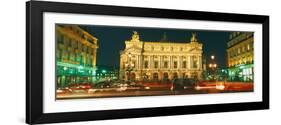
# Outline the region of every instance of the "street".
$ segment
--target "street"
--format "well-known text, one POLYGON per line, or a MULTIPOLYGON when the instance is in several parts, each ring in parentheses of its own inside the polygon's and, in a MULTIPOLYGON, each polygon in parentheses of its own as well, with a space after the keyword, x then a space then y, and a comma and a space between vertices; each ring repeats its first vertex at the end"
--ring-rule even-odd
POLYGON ((131 88, 127 87, 126 89, 118 88, 112 88, 92 89, 88 89, 85 91, 79 91, 68 93, 57 93, 57 98, 58 100, 63 99, 71 99, 92 98, 96 98, 117 97, 122 97, 143 96, 150 96, 171 95, 178 95, 199 94, 206 94, 217 93, 221 93, 248 92, 252 92, 253 90, 253 83, 242 83, 237 82, 233 83, 214 82, 212 83, 202 83, 198 85, 193 88, 189 88, 181 90, 177 90, 171 91, 169 86, 165 85, 161 86, 157 85, 147 85, 145 86, 150 86, 145 89, 135 88, 131 88))

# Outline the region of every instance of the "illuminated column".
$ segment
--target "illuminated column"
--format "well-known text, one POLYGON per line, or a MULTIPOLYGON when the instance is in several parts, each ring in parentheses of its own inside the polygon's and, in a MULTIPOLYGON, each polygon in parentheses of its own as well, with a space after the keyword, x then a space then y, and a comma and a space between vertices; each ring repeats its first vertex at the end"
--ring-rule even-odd
POLYGON ((159 68, 162 69, 162 55, 160 55, 159 58, 159 68))
POLYGON ((151 64, 152 68, 154 68, 154 64, 155 56, 153 54, 152 59, 152 63, 151 64))
POLYGON ((187 60, 187 68, 190 69, 191 69, 191 65, 190 67, 191 63, 191 59, 189 54, 187 57, 188 62, 187 60))
POLYGON ((152 56, 149 56, 149 60, 148 65, 149 63, 148 68, 149 69, 153 68, 152 67, 151 63, 152 65, 152 56))
POLYGON ((167 57, 169 58, 168 68, 171 69, 172 63, 171 65, 172 58, 171 60, 171 56, 167 57))
POLYGON ((182 56, 179 56, 179 67, 181 70, 182 66, 182 56))
POLYGON ((160 57, 160 69, 163 69, 164 61, 164 56, 162 54, 160 57))
POLYGON ((140 67, 139 62, 140 58, 139 60, 140 56, 139 55, 135 56, 137 57, 136 60, 136 64, 135 68, 138 70, 140 67))
POLYGON ((201 70, 201 58, 200 57, 202 56, 198 56, 198 66, 199 64, 198 69, 201 70))
POLYGON ((96 65, 96 48, 94 48, 93 51, 93 59, 92 64, 95 69, 96 65))
POLYGON ((196 57, 197 56, 193 55, 191 57, 191 68, 194 69, 194 64, 196 57))
POLYGON ((177 64, 178 74, 178 78, 182 78, 181 75, 181 62, 180 64, 181 60, 181 56, 178 56, 177 59, 177 64))
MULTIPOLYGON (((199 56, 196 55, 195 58, 195 62, 197 66, 196 69, 197 71, 199 68, 199 56)), ((194 64, 194 63, 193 62, 193 64, 194 64)))
POLYGON ((139 64, 141 71, 143 68, 144 62, 143 61, 144 59, 142 58, 144 58, 142 54, 139 59, 139 64))
POLYGON ((162 62, 162 56, 160 55, 158 55, 158 60, 159 64, 158 65, 158 69, 160 69, 159 76, 159 80, 163 80, 162 79, 163 72, 161 71, 162 69, 162 65, 161 67, 162 63, 161 60, 162 62))
POLYGON ((202 56, 199 56, 199 69, 202 70, 202 56))
POLYGON ((175 68, 174 67, 173 63, 174 59, 173 55, 172 57, 171 55, 171 69, 175 68))
POLYGON ((143 62, 143 57, 141 56, 139 56, 139 69, 142 69, 144 67, 142 66, 143 64, 142 60, 143 62))
POLYGON ((194 64, 193 66, 194 62, 194 55, 191 55, 190 58, 190 68, 193 69, 194 69, 194 64))
POLYGON ((120 71, 119 75, 119 79, 123 79, 124 73, 124 69, 123 65, 124 67, 123 60, 124 60, 122 55, 124 54, 122 54, 120 57, 120 70, 118 71, 120 71))

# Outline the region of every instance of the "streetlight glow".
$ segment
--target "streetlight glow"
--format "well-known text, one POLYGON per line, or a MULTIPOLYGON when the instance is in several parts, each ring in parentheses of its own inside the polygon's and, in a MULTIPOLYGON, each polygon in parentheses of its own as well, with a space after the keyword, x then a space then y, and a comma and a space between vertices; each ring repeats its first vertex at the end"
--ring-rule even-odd
POLYGON ((214 79, 216 79, 216 69, 218 65, 216 64, 215 60, 215 56, 213 55, 211 55, 211 59, 209 65, 209 66, 211 72, 211 76, 210 77, 214 79))

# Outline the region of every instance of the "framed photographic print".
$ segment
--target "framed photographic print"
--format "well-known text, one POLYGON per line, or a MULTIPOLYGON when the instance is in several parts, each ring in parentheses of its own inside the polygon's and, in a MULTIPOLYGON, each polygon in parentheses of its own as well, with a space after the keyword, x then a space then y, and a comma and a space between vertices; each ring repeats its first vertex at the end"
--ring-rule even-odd
POLYGON ((26 45, 26 54, 27 58, 26 69, 26 123, 31 124, 111 119, 176 115, 265 109, 269 109, 269 16, 207 12, 175 10, 128 7, 80 4, 52 2, 30 1, 26 3, 26 45))

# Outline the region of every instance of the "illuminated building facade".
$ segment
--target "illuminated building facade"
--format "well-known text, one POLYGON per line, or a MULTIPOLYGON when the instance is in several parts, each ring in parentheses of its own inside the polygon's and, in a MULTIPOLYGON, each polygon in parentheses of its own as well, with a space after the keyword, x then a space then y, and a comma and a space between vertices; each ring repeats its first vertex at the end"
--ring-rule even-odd
POLYGON ((56 74, 57 86, 60 87, 64 87, 70 85, 68 84, 81 83, 90 83, 94 81, 95 80, 96 66, 96 55, 98 46, 97 43, 97 38, 91 35, 84 30, 79 27, 75 25, 62 25, 58 24, 57 26, 56 24, 56 74))
POLYGON ((156 81, 161 80, 165 81, 166 80, 171 80, 175 78, 191 78, 202 79, 202 44, 197 41, 196 35, 192 34, 191 40, 183 43, 179 43, 166 40, 166 36, 162 41, 141 41, 140 37, 136 31, 134 31, 131 40, 125 41, 125 49, 120 52, 120 79, 136 81, 143 80, 151 80, 156 81))
POLYGON ((254 73, 254 40, 253 35, 255 35, 251 32, 234 32, 230 34, 230 40, 227 44, 227 57, 228 75, 228 79, 232 81, 253 81, 254 73))

